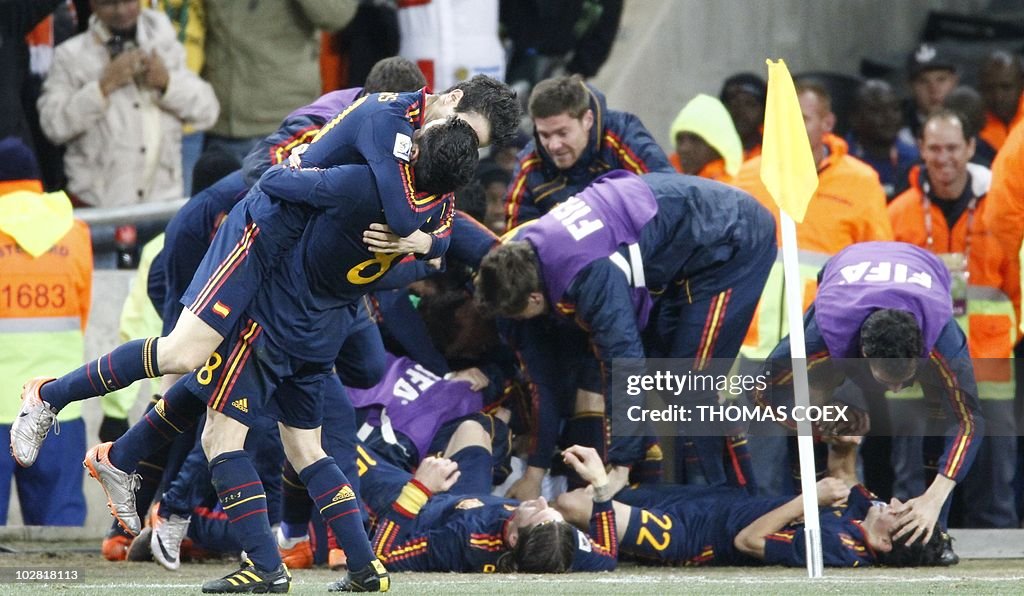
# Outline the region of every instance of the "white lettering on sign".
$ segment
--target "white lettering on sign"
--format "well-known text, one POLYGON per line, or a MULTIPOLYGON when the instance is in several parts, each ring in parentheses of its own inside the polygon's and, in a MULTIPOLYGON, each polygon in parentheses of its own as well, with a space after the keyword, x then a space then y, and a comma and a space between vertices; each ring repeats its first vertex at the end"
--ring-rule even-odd
POLYGON ((901 263, 863 261, 843 267, 840 271, 844 281, 841 283, 853 283, 861 281, 872 283, 900 283, 915 284, 927 289, 932 288, 933 278, 928 272, 911 271, 908 265, 901 263))
POLYGON ((600 219, 582 219, 593 211, 579 197, 573 196, 564 202, 551 209, 550 214, 563 224, 574 240, 579 241, 595 231, 602 229, 604 225, 600 219))
POLYGON ((402 377, 397 380, 393 388, 393 394, 398 397, 407 401, 413 401, 440 379, 439 377, 419 364, 405 371, 402 377))

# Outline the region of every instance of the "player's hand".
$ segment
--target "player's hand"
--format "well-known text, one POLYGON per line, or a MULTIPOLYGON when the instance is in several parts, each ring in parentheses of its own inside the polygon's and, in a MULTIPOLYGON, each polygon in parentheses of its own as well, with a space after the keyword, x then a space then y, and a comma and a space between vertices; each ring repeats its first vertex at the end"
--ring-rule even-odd
POLYGON ((901 504, 897 502, 893 507, 893 511, 897 516, 897 525, 898 529, 893 536, 894 541, 904 536, 910 535, 906 542, 907 547, 913 544, 920 538, 926 544, 930 539, 942 508, 942 500, 931 498, 927 493, 901 504))
POLYGON ((422 460, 413 478, 422 484, 434 494, 446 491, 453 486, 460 476, 457 463, 450 459, 430 456, 422 460))
MULTIPOLYGON (((818 430, 822 436, 864 436, 870 429, 870 418, 867 412, 861 409, 851 406, 847 406, 844 415, 845 420, 830 421, 817 423, 818 430)), ((837 401, 832 401, 830 405, 838 405, 842 406, 847 405, 837 401)))
POLYGON ((540 497, 542 481, 546 470, 532 466, 527 468, 523 475, 508 489, 505 496, 509 498, 521 500, 530 500, 540 497))
POLYGON ((826 477, 816 483, 818 507, 834 506, 840 504, 848 498, 850 490, 846 483, 838 478, 830 477, 826 477))
POLYGON ((115 90, 132 83, 136 74, 141 69, 143 53, 137 49, 132 49, 123 52, 113 59, 103 70, 99 81, 101 91, 105 97, 115 90))
POLYGON ((292 169, 300 169, 302 165, 301 155, 309 148, 309 144, 302 144, 292 149, 288 157, 288 166, 292 169))
POLYGON ((473 367, 451 373, 445 377, 449 381, 460 381, 469 383, 471 391, 479 391, 489 386, 490 382, 489 378, 477 367, 473 367))
POLYGON ((163 61, 154 49, 151 53, 142 53, 140 57, 144 84, 150 87, 159 90, 162 94, 166 91, 169 80, 169 74, 163 61))
POLYGON ((407 237, 399 237, 391 231, 390 227, 385 224, 373 223, 363 234, 363 241, 371 251, 379 253, 394 253, 407 254, 411 253, 424 254, 429 252, 432 242, 430 235, 420 230, 416 230, 407 237))
POLYGON ((563 450, 562 454, 564 462, 569 465, 579 474, 582 479, 596 488, 608 486, 609 479, 600 456, 594 448, 577 445, 573 445, 563 450))

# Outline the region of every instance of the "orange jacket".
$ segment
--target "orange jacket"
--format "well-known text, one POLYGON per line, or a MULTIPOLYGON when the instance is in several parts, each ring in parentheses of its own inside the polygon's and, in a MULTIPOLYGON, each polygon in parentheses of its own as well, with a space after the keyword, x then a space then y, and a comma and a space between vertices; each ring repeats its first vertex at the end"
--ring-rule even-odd
POLYGON ((997 154, 992 167, 992 180, 987 200, 988 204, 985 221, 989 231, 995 235, 1007 255, 1018 255, 1024 235, 1024 126, 1017 126, 1010 133, 1004 145, 997 154))
MULTIPOLYGON (((77 319, 81 332, 85 330, 91 305, 93 261, 91 238, 88 225, 75 219, 71 229, 47 252, 34 259, 26 253, 11 236, 0 231, 0 320, 13 319, 31 319, 35 321, 59 318, 77 319)), ((0 183, 0 195, 19 190, 42 191, 41 182, 22 180, 0 183)))
MULTIPOLYGON (((706 178, 727 184, 732 184, 733 179, 725 170, 725 164, 724 159, 718 159, 706 164, 697 175, 706 178)), ((669 160, 674 169, 679 173, 683 173, 681 162, 677 153, 673 152, 669 154, 669 160)))
MULTIPOLYGON (((893 240, 893 234, 886 208, 886 196, 877 174, 870 166, 847 154, 847 144, 836 135, 827 135, 825 141, 830 153, 818 166, 819 185, 809 205, 803 222, 796 225, 799 249, 831 255, 856 242, 893 240)), ((751 194, 774 214, 777 225, 777 235, 780 239, 778 209, 760 178, 761 157, 757 157, 744 162, 735 180, 735 185, 751 194)))
POLYGON ((985 113, 985 124, 978 136, 982 139, 987 142, 996 150, 1000 150, 1007 138, 1010 132, 1024 117, 1024 94, 1022 94, 1018 104, 1018 109, 1009 124, 1005 123, 989 111, 985 113))
MULTIPOLYGON (((933 231, 931 251, 937 253, 965 252, 969 232, 971 240, 968 268, 970 284, 997 287, 1011 299, 1019 312, 1020 296, 1020 284, 1016 267, 993 235, 989 233, 986 223, 986 212, 992 203, 986 196, 990 180, 987 169, 971 163, 971 183, 975 194, 979 200, 968 232, 968 213, 963 213, 951 230, 939 207, 933 203, 930 207, 933 231)), ((888 207, 896 240, 916 245, 928 249, 924 212, 924 193, 920 182, 897 196, 888 207)))

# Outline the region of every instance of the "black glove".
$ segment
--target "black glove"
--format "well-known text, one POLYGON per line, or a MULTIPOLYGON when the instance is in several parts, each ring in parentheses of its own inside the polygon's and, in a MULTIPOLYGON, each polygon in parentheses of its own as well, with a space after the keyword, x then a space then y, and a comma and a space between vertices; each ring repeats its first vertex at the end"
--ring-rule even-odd
POLYGON ((99 430, 99 438, 101 442, 111 442, 116 440, 122 436, 129 428, 127 419, 123 418, 116 418, 104 415, 99 430))

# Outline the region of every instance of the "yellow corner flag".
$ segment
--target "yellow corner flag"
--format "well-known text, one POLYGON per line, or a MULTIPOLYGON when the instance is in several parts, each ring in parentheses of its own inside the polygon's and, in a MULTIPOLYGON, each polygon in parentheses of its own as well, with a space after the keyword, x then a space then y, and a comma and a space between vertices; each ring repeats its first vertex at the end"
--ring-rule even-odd
POLYGON ((769 74, 764 126, 760 176, 763 183, 781 210, 785 212, 797 223, 802 222, 808 205, 818 185, 817 171, 792 78, 784 61, 780 59, 777 63, 767 60, 769 74))

